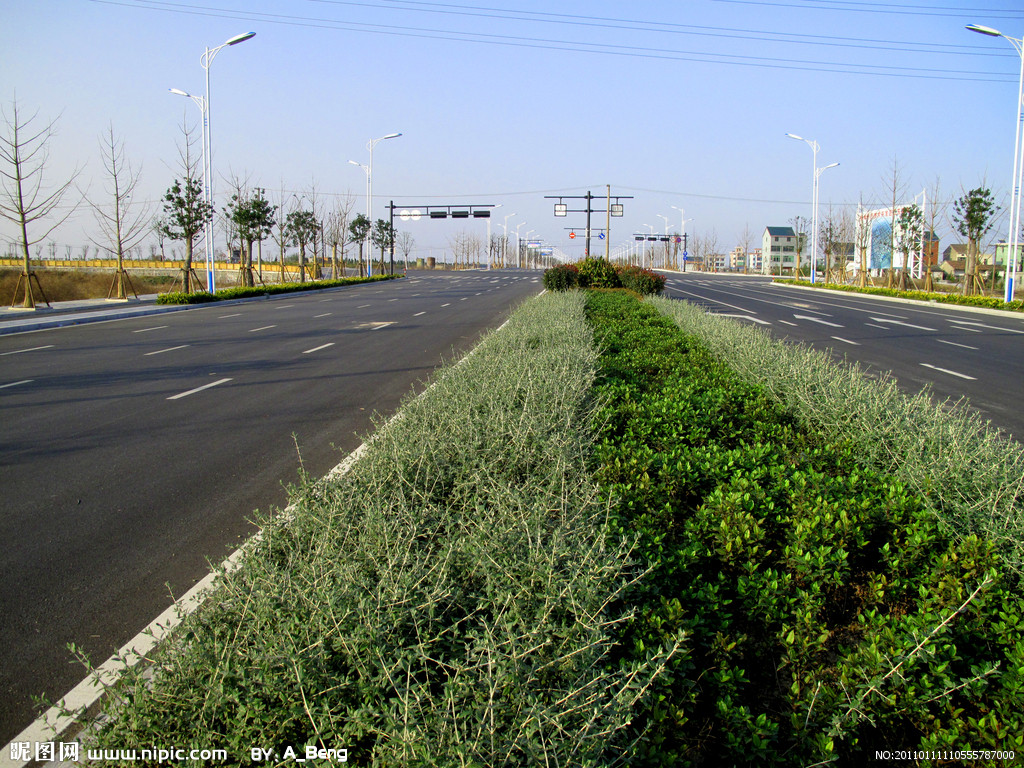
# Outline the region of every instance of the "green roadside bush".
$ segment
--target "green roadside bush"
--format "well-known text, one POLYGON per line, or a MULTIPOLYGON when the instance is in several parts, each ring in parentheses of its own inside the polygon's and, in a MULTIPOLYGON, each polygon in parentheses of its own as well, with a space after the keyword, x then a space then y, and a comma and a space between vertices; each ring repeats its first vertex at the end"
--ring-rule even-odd
POLYGON ((620 285, 641 295, 655 295, 663 293, 666 283, 666 277, 648 269, 633 265, 627 265, 617 268, 620 285))
POLYGON ((543 274, 543 285, 549 291, 564 291, 579 287, 579 274, 578 269, 575 264, 560 264, 547 269, 543 274))
POLYGON ((274 283, 252 287, 235 287, 218 290, 213 294, 203 291, 187 293, 181 292, 171 292, 160 294, 157 298, 157 304, 196 304, 224 300, 248 298, 331 288, 398 278, 402 275, 377 275, 370 277, 355 277, 299 283, 274 283))
POLYGON ((599 288, 616 288, 621 286, 616 268, 608 261, 601 258, 587 258, 577 263, 580 287, 599 288))
POLYGON ((564 291, 579 287, 586 288, 615 288, 622 287, 642 295, 659 294, 664 290, 666 278, 650 270, 632 265, 614 265, 604 259, 596 258, 589 258, 577 263, 557 265, 546 270, 543 277, 545 287, 552 291, 564 291))
MULTIPOLYGON (((633 759, 637 765, 865 765, 879 749, 1021 751, 1024 746, 1024 607, 1018 577, 1002 563, 994 543, 976 535, 952 537, 919 496, 895 478, 861 466, 858 451, 804 426, 796 415, 724 366, 702 343, 641 302, 613 291, 588 295, 588 315, 604 351, 598 367, 599 389, 607 399, 595 471, 614 503, 613 525, 625 539, 639 537, 635 555, 654 570, 623 597, 636 608, 637 618, 622 629, 623 662, 684 632, 688 654, 675 657, 633 723, 649 733, 633 759)), ((941 764, 940 760, 914 759, 915 764, 941 764)))
POLYGON ((654 298, 649 303, 678 324, 747 382, 758 384, 767 395, 829 441, 848 445, 855 451, 862 466, 895 478, 912 490, 955 537, 977 535, 996 545, 1006 567, 1024 573, 1024 446, 1000 433, 964 402, 937 402, 927 389, 913 396, 905 394, 891 377, 871 377, 858 365, 839 364, 828 353, 776 341, 765 331, 705 312, 693 303, 654 298))
POLYGON ((1016 300, 1008 303, 997 297, 989 296, 965 296, 957 293, 937 292, 929 292, 917 290, 900 290, 880 287, 814 283, 802 280, 778 281, 780 282, 812 288, 824 288, 856 293, 861 293, 931 302, 1014 311, 1024 311, 1024 300, 1016 300))

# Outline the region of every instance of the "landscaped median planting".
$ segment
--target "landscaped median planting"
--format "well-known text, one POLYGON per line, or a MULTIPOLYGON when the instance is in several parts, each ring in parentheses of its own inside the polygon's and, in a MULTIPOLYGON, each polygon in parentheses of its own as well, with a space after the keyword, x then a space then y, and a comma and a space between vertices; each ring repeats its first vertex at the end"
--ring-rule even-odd
POLYGON ((318 290, 398 278, 403 275, 376 275, 369 277, 354 277, 293 283, 274 283, 251 287, 235 287, 218 290, 213 293, 202 291, 188 293, 180 292, 171 292, 160 294, 157 298, 157 304, 197 304, 224 300, 257 297, 312 290, 318 290))
POLYGON ((648 269, 633 265, 614 264, 605 259, 588 257, 582 261, 558 265, 545 270, 543 280, 545 288, 552 291, 563 291, 578 288, 625 288, 641 295, 660 294, 664 289, 667 278, 648 269))
MULTIPOLYGON (((649 731, 635 762, 644 765, 865 765, 879 752, 902 750, 911 765, 965 764, 951 755, 959 749, 989 750, 991 759, 976 764, 999 764, 995 753, 1020 755, 1024 746, 1024 624, 1019 576, 1002 561, 1003 544, 969 532, 952 532, 921 497, 897 478, 867 467, 855 444, 837 440, 731 370, 698 339, 649 306, 621 293, 593 292, 587 310, 604 353, 599 364, 599 389, 606 401, 595 472, 614 502, 613 522, 623 538, 640 536, 634 555, 654 570, 651 577, 630 586, 624 597, 638 611, 636 620, 620 629, 624 650, 643 653, 684 631, 688 654, 675 656, 648 707, 638 710, 634 726, 649 731)), ((677 302, 660 302, 669 313, 677 302)))
POLYGON ((288 513, 262 516, 262 536, 243 561, 153 655, 108 692, 108 719, 86 736, 87 746, 177 744, 228 750, 232 761, 286 764, 309 750, 345 750, 350 764, 383 766, 860 765, 896 754, 908 765, 1007 765, 1024 752, 1024 598, 1020 597, 1020 473, 1011 478, 1014 457, 992 469, 993 446, 1014 447, 978 427, 960 442, 958 432, 978 425, 952 411, 882 389, 881 406, 919 415, 928 424, 881 411, 818 409, 820 389, 849 381, 767 337, 742 337, 734 325, 679 302, 639 299, 630 291, 568 290, 531 299, 461 362, 438 373, 432 386, 379 428, 361 458, 340 478, 302 484, 288 513), (863 437, 829 427, 839 417, 863 437), (957 459, 940 460, 942 440, 957 459))
POLYGON ((347 750, 349 763, 360 765, 614 765, 628 761, 642 732, 629 724, 680 647, 678 636, 622 660, 616 634, 632 613, 622 594, 646 574, 634 564, 629 542, 610 534, 607 503, 588 473, 596 405, 592 388, 597 351, 583 313, 583 295, 549 293, 528 302, 460 364, 442 370, 428 391, 404 404, 399 418, 381 427, 362 457, 344 477, 297 488, 291 515, 264 517, 261 543, 157 653, 149 672, 136 668, 110 695, 110 720, 88 739, 106 746, 172 744, 225 748, 236 762, 248 765, 252 748, 271 750, 276 765, 310 747, 347 750))

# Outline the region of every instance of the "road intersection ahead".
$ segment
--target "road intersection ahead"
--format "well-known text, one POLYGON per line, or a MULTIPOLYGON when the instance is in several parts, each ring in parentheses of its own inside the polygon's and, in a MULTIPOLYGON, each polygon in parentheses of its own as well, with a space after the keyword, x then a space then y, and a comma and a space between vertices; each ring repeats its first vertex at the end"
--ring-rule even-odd
POLYGON ((0 744, 7 743, 34 719, 31 696, 45 694, 54 702, 85 676, 65 646, 72 641, 101 663, 209 571, 208 562, 219 562, 253 531, 252 512, 286 504, 285 484, 298 480, 299 460, 313 478, 327 473, 373 429, 373 413, 388 414, 442 362, 468 351, 485 331, 499 325, 519 303, 542 290, 538 271, 413 273, 406 279, 236 303, 204 305, 187 311, 0 336, 0 542, 0 744))

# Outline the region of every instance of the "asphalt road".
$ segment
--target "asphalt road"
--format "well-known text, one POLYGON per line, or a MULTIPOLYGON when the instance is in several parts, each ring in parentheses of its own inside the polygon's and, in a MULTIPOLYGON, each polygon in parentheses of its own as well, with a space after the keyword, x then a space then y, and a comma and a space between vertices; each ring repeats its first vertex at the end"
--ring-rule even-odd
POLYGON ((804 343, 820 350, 829 350, 836 358, 859 362, 871 373, 892 372, 903 390, 916 393, 928 384, 939 400, 968 398, 969 404, 1000 429, 1024 443, 1024 402, 1021 397, 1024 379, 1024 317, 1007 313, 983 313, 940 305, 892 301, 861 295, 798 288, 772 282, 768 278, 691 273, 669 276, 666 296, 698 302, 711 312, 731 316, 762 327, 780 339, 804 343))
POLYGON ((285 506, 285 484, 297 481, 300 463, 314 478, 325 474, 373 430, 372 414, 388 414, 442 362, 469 350, 485 330, 498 326, 518 303, 541 291, 539 273, 516 271, 450 273, 411 273, 408 279, 229 305, 206 305, 193 310, 0 337, 0 689, 0 744, 6 744, 36 717, 31 696, 44 695, 55 701, 85 676, 65 646, 73 641, 99 664, 201 578, 253 531, 252 511, 285 506))

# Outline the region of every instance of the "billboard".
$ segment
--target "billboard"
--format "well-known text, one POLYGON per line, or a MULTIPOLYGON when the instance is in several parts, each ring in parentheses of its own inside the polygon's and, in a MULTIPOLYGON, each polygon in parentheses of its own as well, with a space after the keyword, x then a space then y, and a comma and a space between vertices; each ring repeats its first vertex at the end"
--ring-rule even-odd
POLYGON ((869 210, 858 207, 856 219, 856 231, 854 264, 857 271, 860 266, 860 250, 863 244, 867 249, 867 268, 875 273, 893 268, 901 269, 908 266, 912 271, 920 271, 921 265, 920 252, 923 245, 917 249, 917 253, 910 253, 908 265, 906 255, 898 251, 894 254, 894 243, 898 242, 898 220, 905 209, 916 203, 908 203, 889 208, 869 210))

